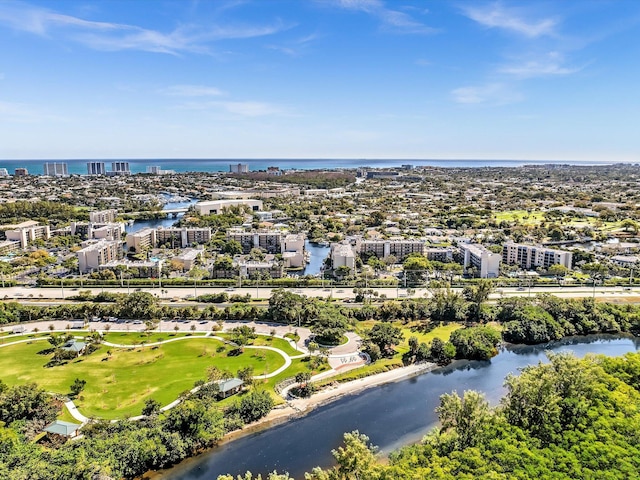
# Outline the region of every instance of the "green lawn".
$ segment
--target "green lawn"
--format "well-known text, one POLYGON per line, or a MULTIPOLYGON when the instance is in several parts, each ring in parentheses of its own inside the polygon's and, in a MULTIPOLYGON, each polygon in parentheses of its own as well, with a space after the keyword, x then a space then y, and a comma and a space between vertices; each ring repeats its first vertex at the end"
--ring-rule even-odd
POLYGON ((417 322, 415 325, 409 324, 401 328, 405 338, 403 342, 398 347, 398 349, 408 350, 408 339, 412 336, 417 337, 419 342, 430 343, 434 338, 438 338, 444 341, 448 341, 452 332, 464 326, 458 323, 452 323, 444 324, 435 328, 428 332, 421 331, 417 328, 419 324, 417 322))
POLYGON ((505 221, 512 222, 516 220, 521 223, 528 224, 538 224, 545 219, 543 212, 536 211, 528 212, 524 210, 510 210, 512 211, 507 211, 495 213, 494 217, 497 222, 505 221))
POLYGON ((194 338, 203 336, 206 334, 200 332, 192 333, 177 333, 173 332, 154 332, 150 333, 140 332, 110 332, 104 335, 103 339, 109 342, 124 345, 137 345, 143 342, 147 344, 164 341, 175 338, 185 337, 189 336, 194 338))
POLYGON ((0 376, 7 384, 12 385, 36 382, 48 391, 67 394, 74 379, 78 377, 87 381, 86 388, 75 402, 84 415, 110 419, 140 414, 146 398, 154 398, 164 406, 176 399, 180 393, 193 387, 195 381, 205 378, 207 367, 211 365, 235 373, 238 369, 252 365, 256 375, 272 372, 284 364, 283 356, 268 350, 247 349, 239 356, 227 356, 231 348, 212 338, 194 338, 189 340, 168 343, 161 346, 130 349, 121 349, 103 346, 89 356, 80 358, 65 365, 49 368, 45 367, 52 355, 39 353, 49 348, 49 343, 42 341, 14 345, 0 349, 0 376), (112 353, 111 358, 106 354, 109 349, 112 353))
MULTIPOLYGON (((281 350, 286 354, 290 356, 296 356, 305 353, 296 350, 290 346, 289 342, 281 338, 273 337, 265 335, 257 335, 256 338, 249 341, 248 345, 257 346, 267 346, 277 348, 281 350)), ((233 334, 227 333, 216 333, 213 335, 232 341, 233 337, 233 334)))

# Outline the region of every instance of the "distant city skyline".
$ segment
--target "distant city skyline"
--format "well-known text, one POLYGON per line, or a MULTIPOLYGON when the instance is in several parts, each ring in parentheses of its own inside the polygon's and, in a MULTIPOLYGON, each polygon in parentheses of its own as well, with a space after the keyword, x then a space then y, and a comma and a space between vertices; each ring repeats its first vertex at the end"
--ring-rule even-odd
POLYGON ((0 160, 21 160, 194 158, 227 160, 326 158, 357 159, 494 159, 611 162, 640 162, 640 138, 637 134, 640 69, 640 2, 634 0, 500 1, 363 0, 221 0, 145 2, 46 0, 0 2, 0 92, 0 160))

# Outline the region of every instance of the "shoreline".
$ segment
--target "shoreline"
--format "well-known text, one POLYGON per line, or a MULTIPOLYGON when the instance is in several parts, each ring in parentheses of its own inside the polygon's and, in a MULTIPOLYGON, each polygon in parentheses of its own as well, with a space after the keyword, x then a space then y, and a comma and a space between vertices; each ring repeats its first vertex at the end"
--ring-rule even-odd
POLYGON ((167 469, 147 472, 139 478, 148 479, 166 479, 169 474, 187 466, 191 462, 214 449, 244 437, 282 424, 305 416, 315 409, 331 403, 349 395, 358 394, 370 388, 399 381, 434 370, 439 365, 432 363, 421 363, 398 368, 351 381, 328 386, 305 399, 299 398, 288 401, 283 405, 274 407, 266 416, 259 420, 238 430, 231 431, 223 437, 218 444, 191 457, 186 458, 177 464, 167 469))

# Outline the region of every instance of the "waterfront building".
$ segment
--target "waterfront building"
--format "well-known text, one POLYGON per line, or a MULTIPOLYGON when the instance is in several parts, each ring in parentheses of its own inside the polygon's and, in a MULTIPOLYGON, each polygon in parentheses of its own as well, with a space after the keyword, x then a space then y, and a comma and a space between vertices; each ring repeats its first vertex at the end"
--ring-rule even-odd
POLYGON ((43 166, 43 173, 45 176, 60 177, 68 177, 68 167, 67 163, 51 162, 46 162, 43 166))
POLYGON ((240 174, 249 172, 249 169, 248 164, 237 163, 239 164, 231 164, 229 165, 229 169, 230 173, 240 174))
POLYGON ((194 209, 201 215, 220 214, 224 210, 234 206, 247 206, 250 210, 254 212, 262 210, 263 204, 262 200, 248 199, 238 199, 234 200, 219 200, 199 202, 195 204, 194 209))
POLYGON ((424 254, 425 250, 425 243, 420 240, 406 240, 402 239, 394 240, 364 240, 359 237, 356 241, 356 250, 359 255, 364 256, 374 255, 379 258, 386 258, 393 255, 399 262, 409 255, 415 253, 424 254))
POLYGON ((4 177, 9 176, 8 170, 5 168, 0 168, 0 177, 4 177))
POLYGON ((539 267, 546 269, 553 265, 561 265, 569 269, 572 267, 572 253, 565 251, 553 249, 542 246, 519 244, 512 242, 508 242, 503 246, 502 261, 511 265, 519 265, 522 269, 529 270, 539 267))
POLYGON ((284 237, 282 245, 282 255, 285 268, 298 268, 302 267, 306 264, 305 253, 305 234, 289 234, 284 237))
POLYGON ((470 268, 475 268, 481 278, 497 278, 499 274, 500 263, 503 257, 500 254, 491 252, 482 245, 478 244, 463 244, 459 246, 463 256, 463 266, 465 269, 470 268))
POLYGON ((78 264, 80 273, 88 273, 95 270, 98 270, 100 266, 104 265, 114 260, 119 260, 122 256, 122 242, 115 240, 90 240, 82 243, 83 248, 77 252, 78 264))
POLYGON ((27 168, 23 168, 19 167, 14 170, 14 174, 16 177, 21 176, 28 176, 29 174, 27 168))
POLYGON ((232 229, 227 232, 227 239, 239 242, 243 249, 243 253, 248 254, 254 248, 259 248, 270 254, 282 253, 283 233, 280 231, 274 230, 252 231, 247 231, 236 229, 232 229))
POLYGON ((97 162, 87 162, 87 174, 91 176, 104 175, 106 175, 106 171, 105 162, 99 162, 95 161, 97 162))
POLYGON ((119 161, 115 162, 112 162, 111 167, 112 165, 111 171, 106 173, 109 175, 129 175, 131 174, 129 162, 119 161))
POLYGON ((211 228, 207 227, 205 228, 158 228, 156 231, 156 241, 158 246, 166 245, 170 248, 184 248, 195 245, 203 245, 207 243, 211 240, 211 228))
POLYGON ((89 218, 90 222, 101 224, 111 223, 115 222, 117 215, 117 209, 106 209, 108 210, 93 211, 89 213, 89 218))
POLYGON ((126 243, 127 251, 138 253, 144 250, 153 248, 157 245, 156 229, 147 227, 137 231, 126 235, 126 243))
POLYGON ((336 243, 331 245, 331 252, 330 254, 332 263, 332 267, 334 270, 340 267, 345 266, 351 269, 352 272, 355 271, 355 265, 356 253, 351 244, 344 242, 346 243, 336 243))
POLYGON ((176 174, 175 170, 167 169, 162 169, 161 166, 147 166, 146 169, 147 174, 161 175, 176 174))

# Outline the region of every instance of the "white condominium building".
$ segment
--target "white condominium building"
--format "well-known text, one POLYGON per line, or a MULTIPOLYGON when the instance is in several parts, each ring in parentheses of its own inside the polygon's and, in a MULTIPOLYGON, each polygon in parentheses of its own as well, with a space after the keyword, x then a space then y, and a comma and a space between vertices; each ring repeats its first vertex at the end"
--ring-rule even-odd
POLYGON ((480 277, 483 278, 495 278, 499 276, 499 268, 502 257, 499 253, 494 253, 486 249, 483 245, 475 244, 463 244, 459 246, 461 251, 464 256, 463 265, 464 268, 473 267, 477 269, 480 277))
POLYGON ((227 239, 238 241, 241 245, 245 254, 250 253, 252 248, 259 248, 269 253, 276 254, 282 252, 283 234, 281 231, 274 230, 251 232, 239 230, 229 230, 227 233, 227 239))
POLYGON ((50 162, 46 162, 43 166, 43 171, 45 176, 60 177, 64 177, 68 176, 68 167, 67 163, 50 162))
POLYGON ((506 263, 519 265, 521 268, 529 270, 537 267, 548 268, 553 265, 561 265, 569 269, 572 267, 572 253, 570 252, 552 249, 541 246, 527 245, 510 242, 503 246, 502 260, 506 263))
POLYGON ((211 228, 208 227, 204 228, 158 228, 156 231, 156 240, 158 245, 162 245, 169 244, 169 248, 185 248, 196 244, 201 245, 208 243, 211 239, 211 228))
POLYGON ((87 273, 99 269, 99 267, 122 257, 122 242, 115 240, 101 240, 96 242, 84 242, 85 247, 77 252, 78 263, 79 269, 81 273, 87 273))
POLYGON ((247 206, 250 210, 254 212, 262 210, 263 204, 262 200, 248 199, 236 199, 232 200, 219 200, 199 202, 193 206, 200 215, 220 214, 224 210, 234 206, 247 206))
POLYGON ((425 250, 425 243, 420 240, 366 240, 358 239, 356 242, 356 250, 359 255, 374 255, 380 258, 386 258, 393 255, 399 261, 401 261, 410 254, 415 253, 424 254, 425 250))
POLYGON ((332 267, 334 270, 343 266, 350 268, 353 272, 355 269, 355 265, 356 253, 353 248, 349 243, 338 243, 331 245, 331 254, 332 267))

